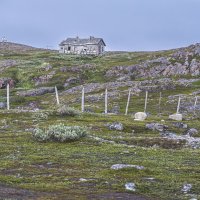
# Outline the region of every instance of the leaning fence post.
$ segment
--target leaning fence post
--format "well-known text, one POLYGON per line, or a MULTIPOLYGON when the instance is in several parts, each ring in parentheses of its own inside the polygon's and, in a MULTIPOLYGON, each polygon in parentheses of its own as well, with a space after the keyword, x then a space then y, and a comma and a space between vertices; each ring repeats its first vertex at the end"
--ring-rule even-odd
POLYGON ((180 107, 180 103, 181 99, 179 95, 178 105, 177 106, 177 110, 176 114, 180 113, 179 112, 180 107))
POLYGON ((195 99, 194 108, 195 111, 196 107, 198 101, 198 97, 196 95, 195 99))
POLYGON ((84 108, 84 95, 85 97, 84 90, 84 86, 82 89, 82 95, 81 108, 81 109, 83 113, 85 109, 84 108))
POLYGON ((129 106, 131 93, 131 89, 129 89, 128 99, 127 102, 125 114, 126 116, 128 114, 128 110, 129 106))
POLYGON ((10 102, 9 89, 9 84, 7 84, 7 110, 11 109, 10 108, 10 102))
POLYGON ((59 99, 57 87, 55 85, 55 89, 56 97, 57 105, 59 105, 60 104, 59 99))
POLYGON ((161 114, 161 104, 162 96, 162 92, 160 92, 159 103, 159 114, 161 114))
POLYGON ((105 92, 105 114, 109 113, 108 112, 107 110, 108 106, 108 92, 106 87, 105 92))
POLYGON ((144 112, 145 113, 146 113, 147 105, 148 93, 148 91, 146 91, 145 103, 144 112))

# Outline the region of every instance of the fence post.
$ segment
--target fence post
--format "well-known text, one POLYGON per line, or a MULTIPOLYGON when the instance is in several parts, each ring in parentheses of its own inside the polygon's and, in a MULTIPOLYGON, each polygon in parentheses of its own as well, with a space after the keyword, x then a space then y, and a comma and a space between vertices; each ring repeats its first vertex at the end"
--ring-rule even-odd
POLYGON ((128 99, 127 102, 125 114, 126 116, 128 114, 128 110, 129 106, 131 93, 131 89, 129 89, 128 99))
POLYGON ((146 113, 147 105, 148 95, 148 91, 146 91, 145 103, 144 112, 145 113, 146 113))
POLYGON ((106 87, 105 92, 105 114, 109 113, 108 112, 107 110, 108 106, 108 92, 106 87))
POLYGON ((59 99, 57 87, 55 85, 55 89, 56 97, 57 105, 59 105, 60 104, 59 99))
POLYGON ((9 91, 10 93, 9 88, 9 82, 7 85, 7 110, 11 109, 10 108, 10 98, 9 91))
POLYGON ((160 92, 159 103, 159 116, 161 113, 161 104, 162 96, 162 92, 160 92))
POLYGON ((85 97, 84 90, 84 86, 82 89, 82 97, 81 106, 81 110, 83 113, 85 109, 84 108, 84 97, 85 99, 84 95, 85 97))
POLYGON ((181 99, 179 95, 178 105, 177 106, 177 110, 176 114, 179 114, 180 104, 181 99))

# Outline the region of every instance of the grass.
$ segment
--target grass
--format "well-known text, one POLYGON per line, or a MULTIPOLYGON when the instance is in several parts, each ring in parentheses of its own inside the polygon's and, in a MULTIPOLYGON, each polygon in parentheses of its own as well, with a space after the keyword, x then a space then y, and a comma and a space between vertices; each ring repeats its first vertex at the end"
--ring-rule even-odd
MULTIPOLYGON (((131 116, 136 112, 144 110, 145 91, 138 96, 132 94, 130 103, 128 116, 124 116, 128 93, 128 87, 118 87, 119 98, 112 98, 108 99, 110 109, 115 105, 119 106, 121 112, 117 115, 104 115, 104 101, 86 102, 87 108, 91 108, 95 113, 85 113, 74 117, 56 115, 54 111, 56 103, 55 94, 46 94, 41 96, 25 97, 16 96, 17 91, 29 88, 37 88, 32 78, 56 72, 50 81, 39 86, 48 86, 63 85, 68 78, 80 75, 80 81, 72 86, 94 82, 103 83, 110 80, 104 77, 105 72, 115 66, 125 66, 138 64, 148 59, 155 59, 159 57, 171 55, 175 50, 170 51, 154 52, 110 53, 101 57, 64 55, 53 52, 35 51, 22 54, 6 54, 0 56, 1 60, 11 59, 20 61, 16 67, 11 67, 2 71, 0 77, 13 77, 16 81, 16 88, 11 90, 11 111, 0 110, 0 183, 19 188, 28 189, 34 191, 47 192, 39 199, 87 199, 91 194, 98 195, 110 193, 128 193, 124 185, 128 182, 134 182, 137 188, 135 193, 152 199, 175 200, 183 200, 191 198, 181 191, 184 183, 191 183, 193 187, 190 193, 200 197, 200 175, 199 170, 200 150, 183 148, 184 143, 177 143, 160 138, 159 132, 148 130, 144 127, 146 123, 157 122, 163 123, 169 126, 169 130, 181 135, 185 130, 174 127, 172 121, 168 120, 168 115, 176 112, 177 98, 172 102, 168 101, 168 95, 187 94, 200 89, 199 82, 194 83, 190 88, 177 87, 173 90, 162 91, 161 115, 158 116, 158 106, 159 92, 151 92, 148 99, 147 110, 149 116, 145 122, 135 122, 131 116), (65 143, 51 142, 38 142, 33 139, 31 129, 39 127, 44 129, 51 125, 61 123, 70 126, 77 125, 87 127, 90 131, 90 135, 78 141, 65 143), (145 170, 125 169, 116 171, 109 168, 114 164, 131 164, 144 166, 145 170), (31 112, 19 112, 30 108, 30 103, 36 104, 44 113, 48 113, 48 117, 38 118, 31 112), (70 69, 75 66, 81 66, 87 64, 93 65, 93 69, 80 72, 69 71, 61 73, 60 68, 65 66, 70 69), (105 124, 120 121, 124 126, 124 130, 120 132, 108 129, 105 124), (48 63, 53 67, 48 71, 40 70, 43 63, 48 63), (81 183, 80 178, 88 179, 81 183), (95 139, 95 137, 102 138, 103 141, 95 139), (155 180, 145 179, 151 177, 155 180), (160 122, 162 118, 165 122, 160 122)), ((67 94, 64 88, 60 86, 59 95, 61 103, 80 110, 81 92, 76 94, 67 94)), ((200 129, 199 119, 184 121, 191 128, 200 129)), ((6 90, 0 90, 1 101, 6 102, 6 90)), ((87 95, 102 95, 104 90, 85 94, 87 95)), ((200 133, 196 136, 200 137, 200 133)))

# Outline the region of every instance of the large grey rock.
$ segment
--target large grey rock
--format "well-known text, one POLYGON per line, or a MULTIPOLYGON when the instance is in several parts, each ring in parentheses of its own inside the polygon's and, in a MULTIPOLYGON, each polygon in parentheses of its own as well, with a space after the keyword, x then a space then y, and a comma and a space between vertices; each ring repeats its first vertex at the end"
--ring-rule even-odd
POLYGON ((126 190, 135 191, 136 191, 136 187, 135 183, 126 183, 125 186, 126 190))
POLYGON ((147 118, 147 114, 144 112, 139 112, 135 113, 134 117, 135 119, 133 120, 138 121, 143 121, 147 118))
POLYGON ((172 125, 178 128, 180 128, 187 129, 188 127, 188 125, 184 123, 180 122, 175 122, 171 124, 174 124, 172 125))
POLYGON ((143 170, 145 168, 142 166, 135 165, 123 164, 115 164, 111 166, 111 169, 117 170, 125 168, 134 168, 139 170, 143 170))
POLYGON ((5 102, 0 102, 0 109, 6 108, 6 104, 7 105, 5 102))
POLYGON ((190 137, 194 136, 198 134, 198 130, 194 128, 190 128, 192 129, 187 130, 186 135, 190 136, 190 137))
POLYGON ((182 114, 171 114, 173 115, 169 115, 169 119, 175 120, 178 121, 182 121, 183 117, 182 114))
POLYGON ((161 124, 157 123, 149 123, 151 124, 146 124, 146 128, 151 130, 156 131, 154 130, 161 131, 162 132, 167 130, 168 126, 166 125, 161 124))
POLYGON ((181 190, 182 192, 187 193, 192 189, 192 185, 190 184, 184 184, 181 190))
POLYGON ((119 122, 115 122, 111 124, 107 124, 106 126, 111 130, 115 130, 122 131, 123 129, 123 124, 119 122))

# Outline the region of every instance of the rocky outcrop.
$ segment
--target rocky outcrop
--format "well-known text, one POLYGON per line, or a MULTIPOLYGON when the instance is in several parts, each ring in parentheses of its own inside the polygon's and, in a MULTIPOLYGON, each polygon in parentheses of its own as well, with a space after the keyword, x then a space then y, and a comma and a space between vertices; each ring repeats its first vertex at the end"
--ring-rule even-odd
POLYGON ((43 95, 47 93, 51 93, 55 92, 55 88, 53 87, 44 87, 36 89, 35 89, 24 91, 17 92, 17 95, 26 97, 27 96, 38 96, 43 95))
POLYGON ((10 78, 0 78, 0 89, 2 89, 6 88, 7 84, 9 84, 10 88, 13 88, 15 84, 14 80, 10 78))

